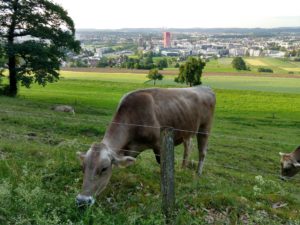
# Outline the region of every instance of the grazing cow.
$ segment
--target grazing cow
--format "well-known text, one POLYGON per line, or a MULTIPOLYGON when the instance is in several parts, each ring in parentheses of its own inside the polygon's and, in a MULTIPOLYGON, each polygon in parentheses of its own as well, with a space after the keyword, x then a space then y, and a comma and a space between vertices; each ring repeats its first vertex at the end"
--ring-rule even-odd
POLYGON ((112 165, 117 165, 126 166, 134 163, 136 157, 143 151, 147 149, 153 149, 158 163, 160 163, 160 127, 172 127, 176 129, 174 133, 174 144, 177 145, 184 143, 184 154, 182 166, 187 166, 187 159, 191 149, 191 136, 197 135, 199 158, 199 162, 197 171, 199 176, 201 175, 205 156, 207 150, 208 134, 211 129, 215 104, 215 96, 210 88, 201 86, 191 88, 149 89, 140 90, 132 92, 124 96, 121 100, 111 123, 107 130, 101 143, 92 145, 86 153, 78 153, 82 163, 84 175, 83 181, 82 192, 77 196, 76 200, 79 205, 84 204, 90 204, 94 202, 94 196, 104 190, 112 174, 112 165))
POLYGON ((300 171, 300 146, 298 146, 298 148, 292 152, 290 153, 279 153, 281 156, 281 178, 284 179, 288 177, 292 177, 300 171))
POLYGON ((73 113, 71 114, 75 115, 75 112, 72 106, 64 105, 59 105, 51 107, 52 110, 59 112, 64 112, 73 113))

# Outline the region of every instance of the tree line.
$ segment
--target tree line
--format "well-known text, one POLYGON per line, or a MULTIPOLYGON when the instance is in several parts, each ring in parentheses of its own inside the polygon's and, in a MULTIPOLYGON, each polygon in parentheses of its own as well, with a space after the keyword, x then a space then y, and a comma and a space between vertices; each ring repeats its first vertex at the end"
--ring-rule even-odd
POLYGON ((116 67, 130 69, 143 69, 147 70, 155 68, 157 68, 161 70, 168 67, 168 62, 166 58, 162 58, 154 62, 153 57, 154 57, 154 53, 153 52, 149 52, 147 53, 137 57, 129 57, 126 55, 122 55, 116 58, 112 58, 102 57, 99 61, 97 65, 97 67, 116 67))

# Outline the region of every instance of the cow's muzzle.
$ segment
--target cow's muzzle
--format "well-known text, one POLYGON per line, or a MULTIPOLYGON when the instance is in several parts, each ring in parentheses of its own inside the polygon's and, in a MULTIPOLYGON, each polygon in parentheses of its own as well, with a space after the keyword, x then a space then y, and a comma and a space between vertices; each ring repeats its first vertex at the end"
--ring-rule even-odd
POLYGON ((79 194, 78 196, 77 194, 76 201, 76 205, 77 203, 78 207, 85 206, 90 206, 94 204, 95 203, 95 199, 91 196, 87 196, 79 194))

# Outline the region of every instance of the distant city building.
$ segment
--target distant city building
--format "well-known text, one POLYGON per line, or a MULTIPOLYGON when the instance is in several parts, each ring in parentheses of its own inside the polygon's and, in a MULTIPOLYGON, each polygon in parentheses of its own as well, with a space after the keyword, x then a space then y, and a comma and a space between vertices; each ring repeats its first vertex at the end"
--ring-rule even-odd
POLYGON ((261 55, 261 50, 257 49, 249 49, 249 56, 253 57, 257 57, 261 55))
POLYGON ((165 32, 163 33, 164 41, 164 48, 170 48, 171 46, 171 36, 170 32, 165 32))
POLYGON ((138 40, 138 47, 144 47, 144 39, 141 37, 139 37, 138 40))
POLYGON ((285 52, 281 51, 271 50, 265 50, 264 53, 264 55, 269 57, 276 58, 283 58, 285 56, 285 52))
POLYGON ((180 55, 179 51, 174 49, 175 50, 170 50, 167 49, 162 51, 161 50, 161 54, 164 56, 179 56, 180 55))

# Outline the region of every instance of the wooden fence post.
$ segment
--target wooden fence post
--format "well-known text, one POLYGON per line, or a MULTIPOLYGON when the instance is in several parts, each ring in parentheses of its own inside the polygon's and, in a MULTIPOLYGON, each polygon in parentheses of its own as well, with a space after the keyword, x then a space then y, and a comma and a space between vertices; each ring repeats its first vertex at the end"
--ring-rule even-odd
POLYGON ((174 132, 173 128, 165 127, 160 130, 161 134, 160 139, 161 148, 160 152, 161 176, 161 183, 162 205, 162 211, 166 218, 166 222, 167 224, 171 223, 174 212, 173 212, 175 204, 175 199, 174 176, 174 132))

